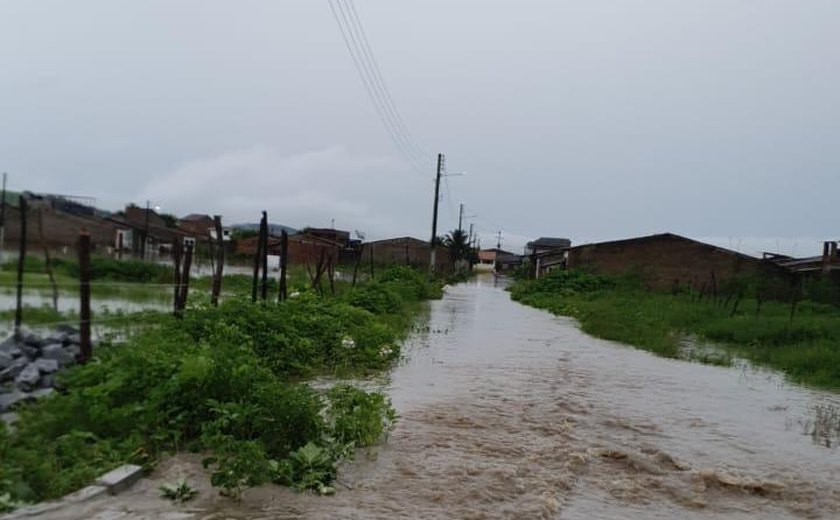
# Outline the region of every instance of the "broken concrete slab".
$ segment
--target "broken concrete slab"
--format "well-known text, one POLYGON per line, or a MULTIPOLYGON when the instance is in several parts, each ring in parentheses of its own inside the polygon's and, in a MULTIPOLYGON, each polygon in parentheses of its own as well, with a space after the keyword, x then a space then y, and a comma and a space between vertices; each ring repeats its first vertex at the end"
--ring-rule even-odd
POLYGON ((116 494, 129 488, 138 480, 143 476, 143 468, 136 465, 127 464, 119 467, 101 476, 97 481, 97 485, 103 486, 107 488, 110 494, 116 494))
POLYGON ((63 496, 63 501, 74 503, 83 502, 103 495, 108 492, 108 488, 100 485, 90 485, 64 497, 63 496))

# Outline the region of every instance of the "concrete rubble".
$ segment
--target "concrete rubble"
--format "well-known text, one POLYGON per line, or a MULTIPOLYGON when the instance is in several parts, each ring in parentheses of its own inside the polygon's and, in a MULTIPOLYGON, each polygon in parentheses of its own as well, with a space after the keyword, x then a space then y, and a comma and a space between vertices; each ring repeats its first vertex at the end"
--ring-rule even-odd
POLYGON ((74 364, 80 349, 78 331, 73 327, 62 325, 45 336, 40 336, 26 329, 22 329, 17 341, 13 335, 0 343, 0 415, 9 412, 20 403, 34 400, 50 394, 55 386, 56 374, 61 370, 74 364))

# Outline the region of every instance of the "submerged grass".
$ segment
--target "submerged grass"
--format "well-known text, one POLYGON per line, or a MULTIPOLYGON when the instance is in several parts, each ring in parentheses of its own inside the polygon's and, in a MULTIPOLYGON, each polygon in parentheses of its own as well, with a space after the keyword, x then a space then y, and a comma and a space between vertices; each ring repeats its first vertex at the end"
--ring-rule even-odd
POLYGON ((794 381, 825 388, 840 389, 840 309, 830 305, 807 301, 801 302, 792 315, 790 303, 765 302, 759 307, 755 299, 743 299, 733 314, 732 306, 716 300, 699 301, 690 295, 683 294, 675 295, 645 291, 629 280, 613 280, 575 271, 556 271, 536 281, 519 281, 511 288, 512 298, 525 304, 575 318, 580 322, 582 330, 596 337, 628 343, 666 357, 686 357, 712 363, 724 363, 728 355, 740 356, 756 363, 783 371, 794 381), (682 348, 687 335, 719 344, 723 356, 705 354, 697 356, 682 348))
POLYGON ((251 303, 248 298, 228 298, 217 308, 201 305, 189 309, 181 321, 165 314, 150 318, 157 326, 139 333, 120 346, 106 342, 95 348, 93 362, 61 373, 58 393, 22 409, 14 433, 0 424, 0 496, 8 496, 10 503, 33 502, 63 495, 88 483, 97 475, 127 461, 150 467, 165 453, 182 450, 208 453, 205 464, 211 474, 211 482, 232 498, 238 498, 244 487, 271 481, 329 493, 337 462, 352 454, 352 447, 370 445, 391 427, 396 415, 385 396, 348 387, 320 394, 301 381, 323 373, 362 373, 385 369, 400 355, 399 343, 421 301, 441 296, 439 284, 408 268, 388 269, 375 281, 346 289, 334 298, 309 291, 282 303, 251 303))

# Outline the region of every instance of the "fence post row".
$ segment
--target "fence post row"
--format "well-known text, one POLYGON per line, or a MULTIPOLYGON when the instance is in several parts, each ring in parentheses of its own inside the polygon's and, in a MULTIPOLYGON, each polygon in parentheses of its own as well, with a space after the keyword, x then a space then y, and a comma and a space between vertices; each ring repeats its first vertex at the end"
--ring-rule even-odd
POLYGON ((90 251, 91 245, 89 233, 83 229, 80 233, 78 253, 80 285, 80 351, 78 357, 79 363, 85 363, 90 359, 92 354, 91 341, 91 320, 90 297, 90 251))

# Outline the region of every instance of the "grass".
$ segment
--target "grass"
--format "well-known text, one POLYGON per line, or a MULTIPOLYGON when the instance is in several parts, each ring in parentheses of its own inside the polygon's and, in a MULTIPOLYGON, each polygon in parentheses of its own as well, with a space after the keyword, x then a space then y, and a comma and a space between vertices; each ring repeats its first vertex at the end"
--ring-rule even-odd
POLYGON ((558 271, 536 281, 518 281, 512 288, 512 297, 522 303, 576 318, 584 332, 600 338, 627 343, 666 357, 694 359, 724 365, 729 356, 739 356, 758 364, 782 371, 795 381, 822 388, 840 389, 840 308, 807 300, 800 303, 792 316, 790 303, 765 301, 760 309, 755 298, 744 298, 733 313, 734 298, 727 305, 724 300, 699 300, 696 295, 684 294, 675 295, 645 291, 632 281, 607 279, 580 272, 558 271), (688 335, 717 344, 720 348, 699 355, 683 346, 688 335))
POLYGON ((354 447, 371 445, 389 430, 397 415, 384 395, 341 386, 321 395, 304 383, 308 378, 323 374, 361 374, 387 369, 401 353, 399 345, 421 301, 441 296, 440 285, 405 267, 384 270, 377 280, 354 287, 346 286, 335 296, 310 290, 282 303, 251 303, 249 297, 229 297, 216 308, 200 304, 190 307, 181 321, 165 314, 142 319, 157 325, 133 335, 121 346, 106 341, 96 347, 92 362, 60 373, 58 393, 20 409, 20 419, 13 433, 0 424, 0 496, 9 505, 58 497, 86 485, 103 472, 127 462, 151 467, 166 453, 187 450, 208 454, 204 461, 213 485, 237 500, 243 488, 271 481, 329 494, 339 460, 352 456, 354 447))

